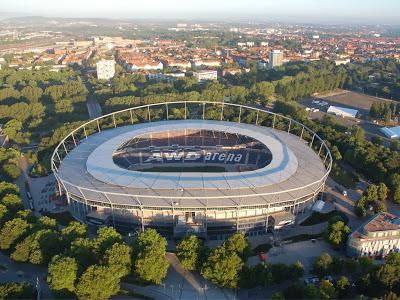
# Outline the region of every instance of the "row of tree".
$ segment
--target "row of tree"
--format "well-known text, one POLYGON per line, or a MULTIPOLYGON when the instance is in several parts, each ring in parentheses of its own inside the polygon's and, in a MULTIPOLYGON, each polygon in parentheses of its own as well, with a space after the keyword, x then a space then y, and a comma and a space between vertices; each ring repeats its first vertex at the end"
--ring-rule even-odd
POLYGON ((370 111, 370 115, 372 118, 382 120, 387 123, 389 121, 399 117, 400 115, 400 104, 398 104, 394 102, 389 102, 391 103, 381 101, 379 102, 374 102, 371 106, 370 111))
MULTIPOLYGON (((22 202, 18 195, 18 187, 11 183, 0 182, 0 249, 10 254, 10 258, 17 262, 24 262, 39 265, 48 265, 49 276, 48 281, 50 287, 58 296, 69 297, 74 294, 81 299, 107 299, 120 291, 120 282, 122 278, 132 274, 136 281, 159 284, 166 275, 169 265, 166 259, 166 240, 153 229, 149 229, 139 234, 133 245, 125 244, 123 237, 110 227, 99 228, 96 238, 89 238, 86 225, 73 221, 67 226, 60 230, 55 219, 44 216, 37 219, 30 210, 24 210, 22 202)), ((13 295, 10 291, 9 295, 13 295)))

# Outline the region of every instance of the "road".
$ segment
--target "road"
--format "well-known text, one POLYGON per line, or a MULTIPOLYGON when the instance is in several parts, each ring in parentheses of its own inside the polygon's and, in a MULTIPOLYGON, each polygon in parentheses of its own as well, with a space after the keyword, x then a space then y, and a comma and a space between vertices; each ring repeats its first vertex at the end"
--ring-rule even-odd
POLYGON ((89 116, 91 119, 99 117, 102 115, 102 111, 100 106, 99 104, 93 95, 89 94, 87 98, 87 102, 86 103, 89 115, 89 116))
POLYGON ((91 119, 99 117, 103 114, 102 113, 101 107, 94 95, 93 90, 88 80, 87 76, 82 76, 82 80, 86 87, 88 91, 87 100, 86 98, 86 103, 89 115, 91 119))

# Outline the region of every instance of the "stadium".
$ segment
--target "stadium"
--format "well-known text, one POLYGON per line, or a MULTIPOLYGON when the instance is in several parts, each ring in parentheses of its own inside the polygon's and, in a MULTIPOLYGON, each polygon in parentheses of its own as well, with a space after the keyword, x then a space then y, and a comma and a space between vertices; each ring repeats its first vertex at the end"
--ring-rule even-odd
POLYGON ((93 227, 112 226, 123 233, 134 233, 149 227, 154 228, 168 238, 179 238, 191 233, 207 239, 219 239, 238 231, 251 236, 264 234, 271 228, 277 229, 293 223, 295 216, 311 206, 323 189, 332 164, 332 159, 329 149, 319 136, 304 125, 291 119, 264 109, 224 102, 196 102, 178 101, 143 105, 111 113, 90 121, 73 130, 56 148, 52 156, 51 166, 58 183, 60 192, 66 195, 72 215, 77 219, 93 227))

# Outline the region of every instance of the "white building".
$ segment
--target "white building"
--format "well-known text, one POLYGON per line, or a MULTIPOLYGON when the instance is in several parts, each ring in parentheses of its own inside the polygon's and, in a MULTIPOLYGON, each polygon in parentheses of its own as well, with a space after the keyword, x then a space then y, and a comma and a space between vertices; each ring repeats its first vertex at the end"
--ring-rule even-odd
POLYGON ((159 73, 149 73, 145 76, 147 76, 148 80, 153 80, 159 82, 163 82, 172 83, 176 81, 179 78, 185 77, 185 73, 171 73, 167 74, 159 73))
POLYGON ((344 65, 350 63, 350 59, 348 58, 344 59, 342 59, 336 60, 334 61, 336 66, 340 65, 344 65))
POLYGON ((218 78, 217 71, 215 70, 204 70, 202 71, 194 72, 193 75, 194 76, 197 78, 198 82, 203 82, 211 80, 217 80, 218 78))
POLYGON ((283 52, 279 50, 274 50, 269 53, 269 68, 272 69, 276 67, 281 66, 283 63, 283 52))
POLYGON ((140 70, 144 70, 148 71, 153 70, 161 70, 163 69, 163 65, 161 62, 151 61, 145 62, 147 61, 139 61, 135 62, 131 62, 126 64, 126 67, 127 71, 131 72, 135 72, 140 70))
POLYGON ((358 114, 358 110, 343 107, 333 106, 329 106, 327 113, 328 113, 336 115, 343 117, 356 118, 357 114, 358 114))
POLYGON ((115 74, 115 61, 113 60, 102 60, 98 62, 97 62, 96 66, 97 70, 97 78, 100 79, 107 80, 113 78, 115 74))
POLYGON ((386 127, 380 128, 380 131, 387 137, 391 139, 399 138, 400 136, 400 126, 396 126, 398 127, 390 127, 392 128, 386 127))
POLYGON ((380 213, 375 216, 368 222, 362 225, 350 235, 347 244, 347 253, 351 256, 385 256, 392 252, 400 252, 400 218, 394 215, 387 213, 380 213))

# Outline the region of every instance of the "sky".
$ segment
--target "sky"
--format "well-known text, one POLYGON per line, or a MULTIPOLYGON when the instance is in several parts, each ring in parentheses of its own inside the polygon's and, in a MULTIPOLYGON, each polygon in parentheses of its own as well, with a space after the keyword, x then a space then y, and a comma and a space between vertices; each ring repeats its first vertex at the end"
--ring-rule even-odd
POLYGON ((114 19, 119 18, 142 19, 146 18, 200 20, 220 20, 289 21, 295 21, 310 22, 314 21, 328 23, 383 23, 400 24, 400 0, 0 0, 0 13, 31 16, 84 17, 105 17, 114 19))

